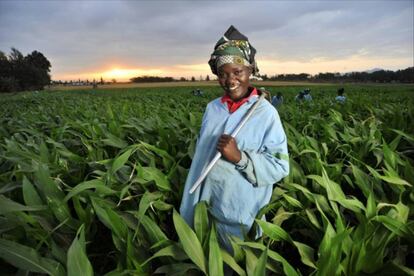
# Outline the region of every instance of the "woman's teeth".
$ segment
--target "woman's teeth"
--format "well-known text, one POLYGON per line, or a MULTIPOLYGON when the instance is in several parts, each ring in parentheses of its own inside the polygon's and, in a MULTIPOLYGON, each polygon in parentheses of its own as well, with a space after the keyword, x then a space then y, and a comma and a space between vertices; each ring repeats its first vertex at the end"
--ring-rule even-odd
POLYGON ((240 85, 237 85, 229 87, 229 90, 234 90, 238 88, 239 86, 240 85))

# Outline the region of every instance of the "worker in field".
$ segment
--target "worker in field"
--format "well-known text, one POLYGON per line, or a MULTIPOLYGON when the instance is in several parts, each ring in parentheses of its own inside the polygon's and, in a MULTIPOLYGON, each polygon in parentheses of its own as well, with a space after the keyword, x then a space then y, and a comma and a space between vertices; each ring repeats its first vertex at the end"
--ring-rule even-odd
POLYGON ((303 99, 308 102, 312 101, 311 91, 308 87, 308 89, 305 89, 304 92, 303 99))
POLYGON ((192 91, 192 94, 195 96, 203 96, 203 91, 198 88, 197 89, 192 91))
MULTIPOLYGON (((287 139, 277 111, 269 101, 258 99, 262 92, 249 84, 249 76, 258 73, 255 57, 256 51, 249 42, 247 37, 240 33, 235 27, 231 26, 216 44, 210 59, 209 64, 212 71, 218 77, 218 81, 224 92, 223 96, 215 99, 207 105, 203 118, 192 163, 185 185, 180 209, 180 213, 189 225, 193 227, 194 207, 201 201, 206 201, 216 226, 219 240, 222 247, 232 253, 229 236, 235 236, 242 239, 251 229, 258 211, 270 201, 273 189, 273 185, 289 174, 289 163, 287 147, 287 139), (216 154, 218 150, 221 154, 221 158, 217 161, 200 186, 190 194, 193 185, 216 154), (257 101, 259 104, 235 138, 229 135, 234 131, 248 112, 257 101)), ((255 229, 260 234, 261 229, 255 229)))
POLYGON ((298 102, 303 102, 305 93, 304 91, 300 91, 295 97, 295 101, 298 102))
POLYGON ((278 92, 277 95, 272 97, 272 101, 271 102, 274 107, 277 108, 281 105, 282 105, 283 101, 283 96, 281 92, 278 92))
POLYGON ((339 88, 337 91, 337 97, 336 95, 335 100, 336 102, 341 104, 345 104, 346 100, 346 97, 344 95, 344 88, 339 88))

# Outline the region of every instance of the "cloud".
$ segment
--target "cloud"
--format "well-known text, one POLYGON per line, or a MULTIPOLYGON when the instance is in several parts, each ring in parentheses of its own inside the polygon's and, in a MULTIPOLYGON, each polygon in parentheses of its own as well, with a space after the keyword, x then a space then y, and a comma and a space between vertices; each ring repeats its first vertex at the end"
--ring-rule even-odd
MULTIPOLYGON (((168 74, 168 70, 181 73, 192 71, 209 73, 207 61, 215 43, 231 24, 247 35, 258 52, 258 59, 265 62, 298 65, 315 64, 315 60, 323 60, 329 70, 330 61, 334 69, 338 60, 346 61, 355 58, 378 62, 374 67, 390 68, 396 64, 413 64, 413 1, 407 1, 238 1, 54 1, 2 1, 0 3, 0 50, 7 52, 13 46, 25 53, 38 49, 51 61, 53 78, 57 78, 78 72, 96 72, 110 69, 114 65, 145 70, 161 69, 168 74)), ((277 71, 272 66, 264 66, 268 71, 271 75, 277 71)))

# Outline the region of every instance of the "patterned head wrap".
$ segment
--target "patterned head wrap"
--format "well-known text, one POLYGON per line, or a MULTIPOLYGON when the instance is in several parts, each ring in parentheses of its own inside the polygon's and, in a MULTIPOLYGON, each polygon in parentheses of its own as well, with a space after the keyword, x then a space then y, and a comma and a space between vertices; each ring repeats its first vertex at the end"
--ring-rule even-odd
POLYGON ((251 67, 253 75, 257 74, 259 70, 258 70, 256 62, 254 58, 256 51, 254 47, 248 42, 248 38, 239 32, 234 26, 230 26, 230 27, 223 36, 216 44, 214 50, 208 63, 209 63, 211 69, 213 74, 217 75, 217 69, 225 64, 231 63, 243 65, 251 67))

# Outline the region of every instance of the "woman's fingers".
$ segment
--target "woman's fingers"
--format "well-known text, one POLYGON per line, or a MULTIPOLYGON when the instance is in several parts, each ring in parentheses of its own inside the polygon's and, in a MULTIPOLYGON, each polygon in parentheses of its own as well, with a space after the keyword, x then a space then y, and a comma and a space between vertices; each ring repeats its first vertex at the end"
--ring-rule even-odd
POLYGON ((231 136, 229 135, 223 134, 219 139, 217 146, 217 150, 220 151, 224 158, 229 161, 234 163, 239 161, 241 157, 241 154, 237 146, 236 140, 231 136))
POLYGON ((224 135, 220 136, 219 140, 217 146, 218 144, 218 148, 222 149, 223 148, 231 143, 234 138, 229 135, 223 134, 224 135))

